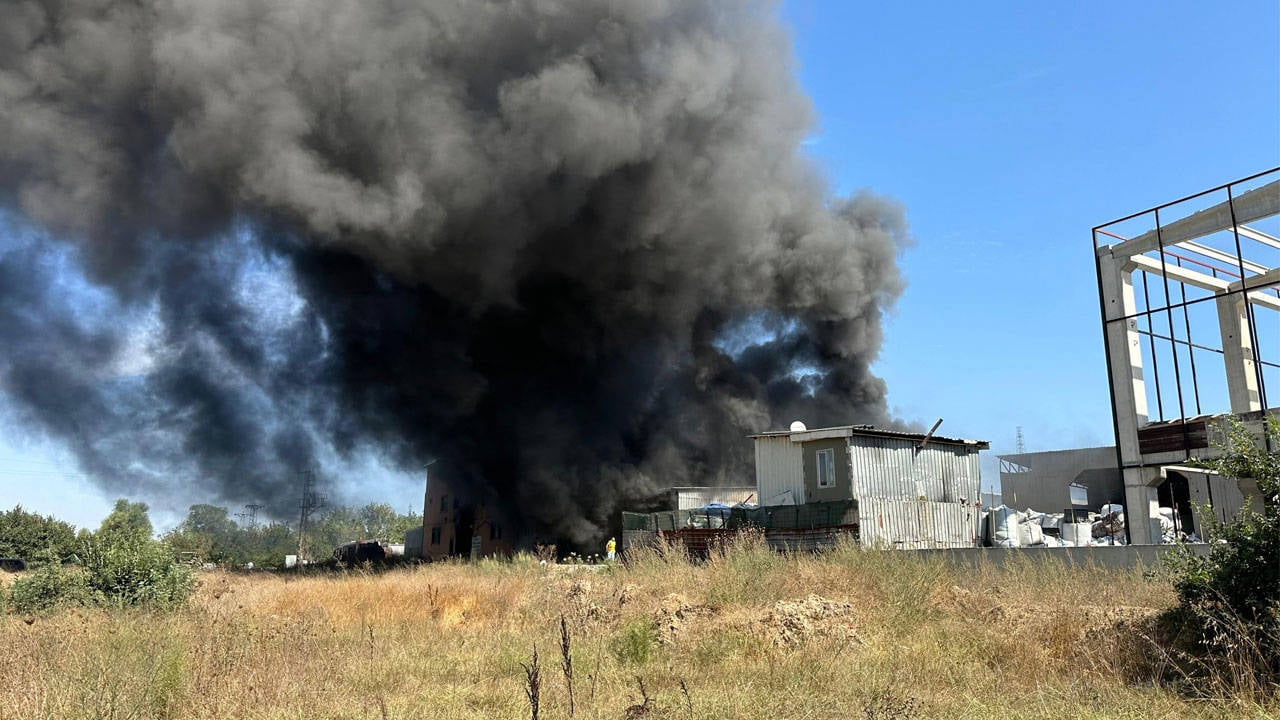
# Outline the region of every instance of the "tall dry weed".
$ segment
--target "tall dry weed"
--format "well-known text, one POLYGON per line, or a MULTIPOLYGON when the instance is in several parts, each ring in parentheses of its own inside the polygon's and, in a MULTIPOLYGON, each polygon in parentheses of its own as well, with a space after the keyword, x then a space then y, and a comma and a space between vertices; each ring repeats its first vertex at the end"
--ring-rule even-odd
POLYGON ((1195 702, 1139 678, 1145 651, 1118 639, 1173 600, 1166 585, 1137 573, 1062 566, 961 567, 842 545, 825 554, 775 554, 751 537, 696 562, 672 545, 631 552, 622 566, 562 568, 527 557, 508 563, 447 563, 383 573, 293 576, 204 574, 197 597, 178 613, 79 611, 39 618, 1 617, 0 718, 180 717, 184 718, 287 717, 491 718, 528 716, 530 648, 560 647, 563 682, 548 682, 540 659, 538 693, 539 717, 652 717, 765 718, 788 717, 846 718, 910 707, 917 717, 1266 717, 1267 707, 1222 701, 1195 702), (786 615, 792 642, 777 642, 782 607, 802 607, 812 614, 786 615), (662 623, 662 642, 652 633, 662 623))

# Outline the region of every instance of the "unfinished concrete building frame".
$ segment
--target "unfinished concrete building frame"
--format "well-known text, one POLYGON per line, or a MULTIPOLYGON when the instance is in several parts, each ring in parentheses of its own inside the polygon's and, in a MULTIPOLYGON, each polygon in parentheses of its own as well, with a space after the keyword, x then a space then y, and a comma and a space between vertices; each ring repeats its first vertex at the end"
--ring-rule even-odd
POLYGON ((1262 418, 1280 402, 1280 167, 1093 228, 1099 296, 1111 389, 1119 466, 1123 474, 1130 541, 1139 544, 1159 542, 1158 507, 1172 507, 1184 525, 1200 530, 1199 506, 1207 501, 1221 518, 1237 512, 1249 493, 1233 480, 1218 478, 1188 463, 1216 455, 1223 419, 1235 415, 1261 437, 1262 418))

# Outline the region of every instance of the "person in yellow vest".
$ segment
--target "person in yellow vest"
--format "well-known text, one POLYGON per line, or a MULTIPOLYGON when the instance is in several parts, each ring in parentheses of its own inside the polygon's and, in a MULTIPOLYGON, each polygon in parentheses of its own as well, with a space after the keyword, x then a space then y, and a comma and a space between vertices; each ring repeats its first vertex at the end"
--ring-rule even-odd
POLYGON ((615 538, 611 537, 606 545, 607 557, 608 561, 613 562, 616 558, 616 542, 615 538))

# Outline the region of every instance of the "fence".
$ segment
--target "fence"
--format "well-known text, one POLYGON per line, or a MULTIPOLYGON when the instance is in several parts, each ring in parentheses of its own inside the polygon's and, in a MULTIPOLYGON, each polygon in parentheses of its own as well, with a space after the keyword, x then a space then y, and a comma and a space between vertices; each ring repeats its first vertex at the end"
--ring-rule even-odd
POLYGON ((689 529, 724 529, 733 530, 751 527, 767 530, 776 529, 813 529, 826 527, 854 525, 858 523, 857 503, 851 500, 790 506, 763 506, 756 508, 737 507, 670 511, 651 513, 622 513, 623 530, 656 532, 689 529))
POLYGON ((817 550, 833 548, 841 536, 858 537, 858 513, 856 501, 849 500, 790 506, 767 506, 756 508, 718 508, 648 513, 623 513, 623 549, 664 539, 678 541, 693 555, 706 555, 716 544, 727 542, 735 531, 751 528, 762 530, 767 544, 775 550, 817 550))

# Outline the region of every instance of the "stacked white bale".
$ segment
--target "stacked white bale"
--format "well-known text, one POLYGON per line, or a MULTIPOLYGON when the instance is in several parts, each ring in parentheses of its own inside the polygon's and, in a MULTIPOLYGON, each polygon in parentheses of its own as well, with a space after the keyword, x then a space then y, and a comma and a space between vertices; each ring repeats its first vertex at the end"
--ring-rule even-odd
POLYGON ((1020 539, 1018 515, 1015 509, 1002 505, 992 509, 988 515, 988 522, 991 528, 990 535, 992 546, 997 547, 1020 547, 1020 539))

